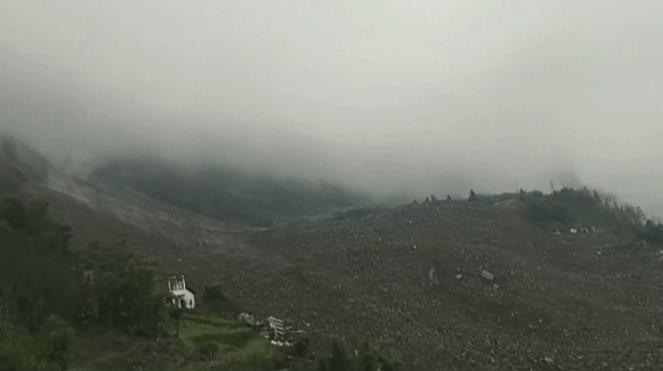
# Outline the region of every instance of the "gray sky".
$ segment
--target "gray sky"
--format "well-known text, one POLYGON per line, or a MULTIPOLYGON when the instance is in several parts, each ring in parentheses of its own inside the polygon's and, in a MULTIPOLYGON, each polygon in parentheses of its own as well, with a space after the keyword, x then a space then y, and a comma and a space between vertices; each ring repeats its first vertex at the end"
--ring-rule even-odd
POLYGON ((54 156, 71 158, 72 166, 88 165, 106 157, 140 149, 188 161, 206 159, 282 174, 320 178, 381 193, 404 191, 416 196, 425 192, 465 194, 468 187, 487 192, 537 187, 548 190, 549 179, 572 173, 585 183, 610 191, 663 216, 663 200, 658 193, 663 176, 663 38, 663 4, 659 1, 564 0, 398 1, 379 0, 322 1, 122 0, 0 0, 0 129, 21 136, 54 156))

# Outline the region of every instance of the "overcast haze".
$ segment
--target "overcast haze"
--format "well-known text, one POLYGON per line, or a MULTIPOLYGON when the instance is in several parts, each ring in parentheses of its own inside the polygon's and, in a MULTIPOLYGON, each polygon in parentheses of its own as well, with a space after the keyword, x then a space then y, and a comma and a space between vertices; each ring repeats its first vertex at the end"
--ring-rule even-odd
POLYGON ((60 160, 67 157, 72 167, 85 167, 110 156, 146 151, 186 161, 211 160, 255 170, 327 180, 379 194, 403 191, 411 195, 465 193, 469 187, 485 192, 510 191, 517 187, 549 189, 549 179, 574 179, 615 193, 662 217, 663 209, 659 191, 663 175, 663 45, 663 4, 659 1, 511 1, 276 1, 164 0, 64 1, 0 0, 0 129, 23 138, 60 160))

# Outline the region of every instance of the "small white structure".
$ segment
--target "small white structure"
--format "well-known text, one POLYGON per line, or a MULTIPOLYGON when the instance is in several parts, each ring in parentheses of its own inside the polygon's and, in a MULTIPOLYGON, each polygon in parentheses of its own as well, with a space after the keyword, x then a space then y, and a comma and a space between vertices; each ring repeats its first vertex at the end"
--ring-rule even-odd
POLYGON ((170 294, 171 292, 173 306, 179 309, 194 309, 196 304, 195 299, 195 291, 189 288, 187 288, 184 276, 176 277, 178 276, 173 276, 168 279, 168 287, 170 294))
POLYGON ((267 320, 269 328, 268 338, 270 339, 270 344, 281 347, 293 345, 286 340, 287 330, 284 321, 280 319, 270 316, 267 320))
POLYGON ((284 338, 286 334, 285 324, 283 320, 270 316, 267 320, 270 328, 273 332, 274 338, 278 340, 280 340, 284 338))

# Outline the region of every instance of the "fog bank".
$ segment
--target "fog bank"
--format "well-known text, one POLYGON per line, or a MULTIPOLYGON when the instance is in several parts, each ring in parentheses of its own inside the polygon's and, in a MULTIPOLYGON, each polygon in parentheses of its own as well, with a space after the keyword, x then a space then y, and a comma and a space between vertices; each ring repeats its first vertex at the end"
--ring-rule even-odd
POLYGON ((487 193, 536 188, 548 190, 552 179, 557 186, 578 181, 610 191, 663 217, 663 201, 660 196, 663 125, 663 43, 663 4, 656 1, 418 1, 195 1, 158 0, 70 1, 0 0, 0 131, 19 136, 72 169, 83 171, 106 159, 129 154, 153 153, 188 164, 211 161, 259 172, 326 180, 379 195, 403 192, 414 197, 428 193, 465 195, 470 187, 487 193))

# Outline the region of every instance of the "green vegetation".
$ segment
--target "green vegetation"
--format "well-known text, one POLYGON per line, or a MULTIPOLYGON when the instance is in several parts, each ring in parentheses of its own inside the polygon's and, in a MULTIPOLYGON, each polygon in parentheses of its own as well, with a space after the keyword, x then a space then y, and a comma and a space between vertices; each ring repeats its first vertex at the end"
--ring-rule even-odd
POLYGON ((39 331, 32 333, 23 327, 12 324, 10 320, 4 319, 0 322, 0 370, 66 370, 70 361, 69 349, 74 333, 73 329, 65 322, 56 316, 52 316, 47 318, 39 331))
POLYGON ((67 354, 74 329, 61 318, 74 319, 76 314, 78 284, 75 272, 75 257, 66 250, 71 231, 68 227, 52 223, 46 218, 47 206, 46 202, 32 201, 25 205, 14 197, 0 202, 0 279, 0 369, 31 370, 65 370, 69 361, 67 354))
POLYGON ((651 220, 647 220, 644 226, 635 230, 636 234, 639 239, 647 242, 657 246, 663 246, 663 224, 654 222, 651 220))
POLYGON ((67 246, 72 233, 69 227, 52 222, 48 216, 48 203, 37 200, 23 202, 16 198, 5 198, 0 205, 0 303, 2 309, 0 319, 0 364, 2 369, 37 370, 66 369, 69 362, 69 350, 74 329, 81 330, 94 325, 120 329, 128 333, 146 336, 159 336, 165 320, 164 294, 158 290, 157 274, 154 265, 127 255, 99 254, 93 253, 83 256, 72 253, 67 246))
MULTIPOLYGON (((48 216, 48 204, 41 201, 24 202, 15 198, 5 198, 0 204, 0 370, 43 371, 75 369, 84 370, 201 370, 272 371, 287 366, 283 353, 242 323, 219 314, 209 313, 195 315, 169 311, 166 292, 162 291, 163 282, 154 263, 123 253, 92 249, 80 254, 69 251, 70 228, 51 221, 48 216)), ((223 298, 216 289, 211 298, 223 298)))
POLYGON ((396 361, 384 350, 371 344, 367 341, 362 341, 354 340, 343 342, 337 340, 332 343, 331 350, 329 355, 319 360, 319 371, 394 371, 401 370, 402 366, 396 361))
POLYGON ((470 190, 470 195, 469 193, 468 201, 476 201, 478 200, 478 196, 476 192, 474 190, 470 190))
POLYGON ((166 294, 163 290, 156 265, 152 262, 133 258, 129 254, 115 253, 105 253, 98 250, 93 250, 83 256, 83 278, 87 278, 83 287, 83 298, 86 304, 83 315, 87 315, 87 320, 107 326, 121 329, 131 334, 149 337, 158 336, 164 332, 163 327, 168 319, 168 313, 165 304, 166 294))
POLYGON ((201 357, 209 361, 211 369, 217 370, 247 370, 266 371, 277 370, 288 366, 284 353, 274 347, 265 339, 257 335, 255 331, 242 323, 233 319, 211 313, 200 315, 187 314, 183 316, 183 321, 180 338, 186 345, 196 350, 201 357))
POLYGON ((181 320, 181 330, 179 336, 164 337, 157 342, 138 337, 129 336, 123 333, 101 332, 91 332, 81 335, 74 346, 74 369, 111 371, 121 369, 134 369, 167 371, 174 370, 194 370, 275 371, 287 366, 287 360, 282 352, 242 323, 221 314, 207 312, 195 314, 183 314, 181 320))
POLYGON ((291 178, 281 179, 263 175, 254 175, 220 166, 201 166, 194 170, 185 170, 161 160, 153 158, 142 158, 129 161, 116 161, 106 164, 95 171, 93 178, 96 183, 108 186, 109 190, 123 192, 134 197, 157 200, 219 220, 263 226, 271 226, 274 221, 285 220, 289 218, 322 214, 364 203, 367 198, 331 184, 314 182, 291 178))
POLYGON ((580 189, 565 188, 547 195, 537 191, 529 192, 521 191, 517 197, 524 205, 525 214, 528 219, 540 226, 564 230, 581 227, 598 229, 610 232, 620 236, 659 245, 663 244, 663 225, 648 219, 643 211, 638 207, 620 203, 613 197, 584 188, 580 189))

